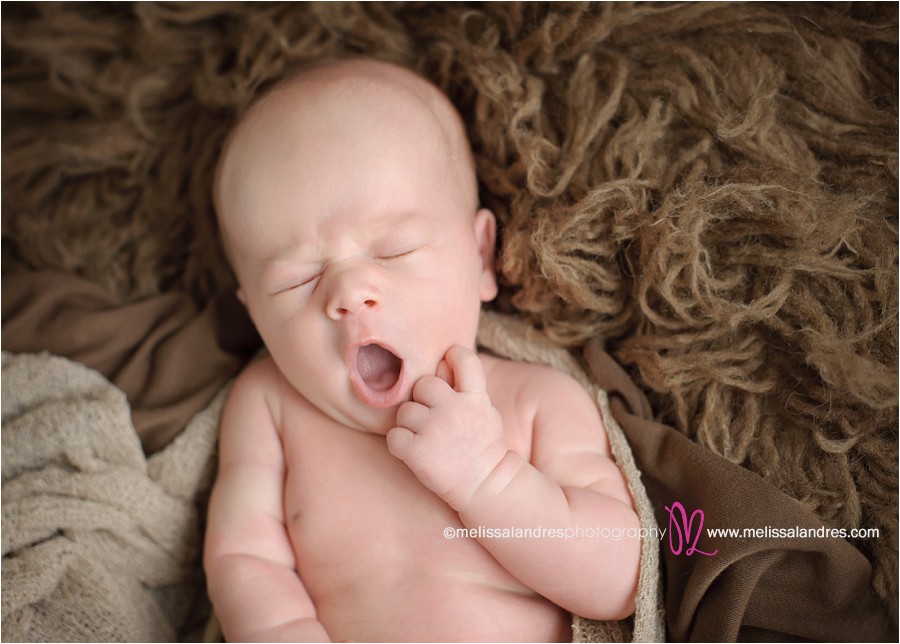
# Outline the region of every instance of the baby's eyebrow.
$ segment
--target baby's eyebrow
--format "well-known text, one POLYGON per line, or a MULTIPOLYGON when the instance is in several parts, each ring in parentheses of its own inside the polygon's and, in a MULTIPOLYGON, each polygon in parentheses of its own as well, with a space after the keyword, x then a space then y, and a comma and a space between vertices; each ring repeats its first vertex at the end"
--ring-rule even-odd
MULTIPOLYGON (((425 229, 427 225, 416 211, 402 210, 374 216, 365 228, 359 228, 360 234, 369 237, 368 241, 376 241, 385 234, 390 234, 399 229, 406 229, 414 232, 425 229)), ((310 240, 284 239, 267 252, 261 254, 261 265, 268 267, 287 263, 316 265, 319 259, 308 255, 304 256, 303 247, 310 245, 310 240)))
POLYGON ((270 252, 264 255, 263 259, 263 263, 271 265, 294 259, 300 252, 301 243, 294 241, 289 241, 279 245, 270 252))
POLYGON ((318 239, 314 226, 307 229, 302 231, 292 231, 288 234, 283 234, 279 237, 267 240, 266 247, 261 248, 260 258, 265 264, 290 263, 315 263, 317 258, 313 257, 318 239))
POLYGON ((256 262, 258 269, 262 275, 269 276, 283 272, 289 268, 293 270, 304 269, 310 269, 320 264, 319 258, 315 257, 311 251, 304 249, 308 247, 304 240, 285 239, 260 253, 256 262))
POLYGON ((402 210, 380 216, 381 221, 377 221, 370 227, 373 229, 392 229, 407 225, 414 223, 419 223, 420 219, 419 215, 416 211, 402 210))
POLYGON ((262 286, 270 291, 275 290, 289 282, 295 282, 299 279, 307 279, 312 277, 320 271, 322 267, 321 263, 307 260, 296 261, 289 254, 284 257, 261 262, 259 266, 259 274, 262 286))

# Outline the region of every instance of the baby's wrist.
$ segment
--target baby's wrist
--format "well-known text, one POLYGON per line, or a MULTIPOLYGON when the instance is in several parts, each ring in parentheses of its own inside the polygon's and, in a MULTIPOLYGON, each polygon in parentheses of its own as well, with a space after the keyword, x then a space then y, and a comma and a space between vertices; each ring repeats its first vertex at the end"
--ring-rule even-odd
POLYGON ((485 473, 472 487, 470 494, 456 502, 448 502, 461 516, 465 515, 476 516, 482 508, 489 507, 493 501, 510 483, 516 476, 526 462, 518 453, 507 448, 505 443, 499 442, 493 445, 486 460, 490 465, 484 469, 485 473))

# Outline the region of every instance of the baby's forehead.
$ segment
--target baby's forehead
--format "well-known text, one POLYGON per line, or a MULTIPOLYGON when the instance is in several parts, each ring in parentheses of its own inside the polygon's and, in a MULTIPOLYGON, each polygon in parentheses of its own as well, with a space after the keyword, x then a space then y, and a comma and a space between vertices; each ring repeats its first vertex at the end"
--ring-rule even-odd
MULTIPOLYGON (((220 158, 213 187, 215 208, 227 243, 230 229, 237 229, 253 207, 271 187, 302 164, 312 163, 316 173, 327 172, 342 154, 350 155, 347 160, 378 159, 371 167, 404 178, 411 186, 433 185, 444 194, 443 199, 464 204, 464 210, 477 210, 478 191, 473 157, 462 121, 453 104, 439 89, 410 70, 372 61, 346 61, 313 65, 279 82, 247 110, 226 142, 220 158)), ((304 185, 295 175, 291 184, 304 185)), ((371 185, 361 180, 360 186, 371 185)))
POLYGON ((455 108, 441 91, 427 80, 408 69, 377 61, 353 59, 318 63, 303 69, 279 82, 252 105, 235 129, 239 130, 248 122, 255 122, 257 127, 273 120, 290 119, 292 114, 319 115, 333 111, 352 114, 354 109, 361 114, 376 114, 386 121, 401 121, 413 119, 420 124, 431 125, 449 149, 463 148, 468 151, 469 146, 461 120, 455 108))

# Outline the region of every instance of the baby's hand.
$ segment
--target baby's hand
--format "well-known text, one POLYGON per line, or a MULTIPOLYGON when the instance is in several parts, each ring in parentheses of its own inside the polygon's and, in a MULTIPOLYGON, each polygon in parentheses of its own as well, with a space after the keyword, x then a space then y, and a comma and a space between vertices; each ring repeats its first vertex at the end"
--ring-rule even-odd
POLYGON ((390 452, 405 463, 423 484, 437 494, 456 510, 461 511, 470 501, 481 484, 507 453, 500 414, 493 406, 486 390, 486 380, 482 364, 476 353, 462 346, 454 346, 448 350, 435 375, 421 378, 412 389, 413 400, 398 407, 396 426, 387 433, 387 444, 390 452))

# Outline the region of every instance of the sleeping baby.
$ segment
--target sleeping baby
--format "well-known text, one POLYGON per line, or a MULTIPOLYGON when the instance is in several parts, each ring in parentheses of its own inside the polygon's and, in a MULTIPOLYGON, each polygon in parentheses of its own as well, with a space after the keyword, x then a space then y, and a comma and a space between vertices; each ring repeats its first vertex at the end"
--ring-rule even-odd
POLYGON ((639 538, 603 539, 594 528, 637 534, 639 522, 623 477, 614 462, 596 405, 575 380, 546 367, 508 361, 474 350, 480 305, 496 296, 494 215, 479 207, 473 157, 458 113, 438 89, 409 70, 376 61, 348 60, 315 64, 279 83, 248 109, 226 142, 216 173, 214 197, 226 251, 239 281, 239 294, 268 349, 268 356, 253 363, 235 380, 222 415, 218 474, 210 504, 204 559, 210 596, 227 639, 275 641, 570 641, 572 613, 598 620, 622 619, 633 612, 640 547, 639 538))

